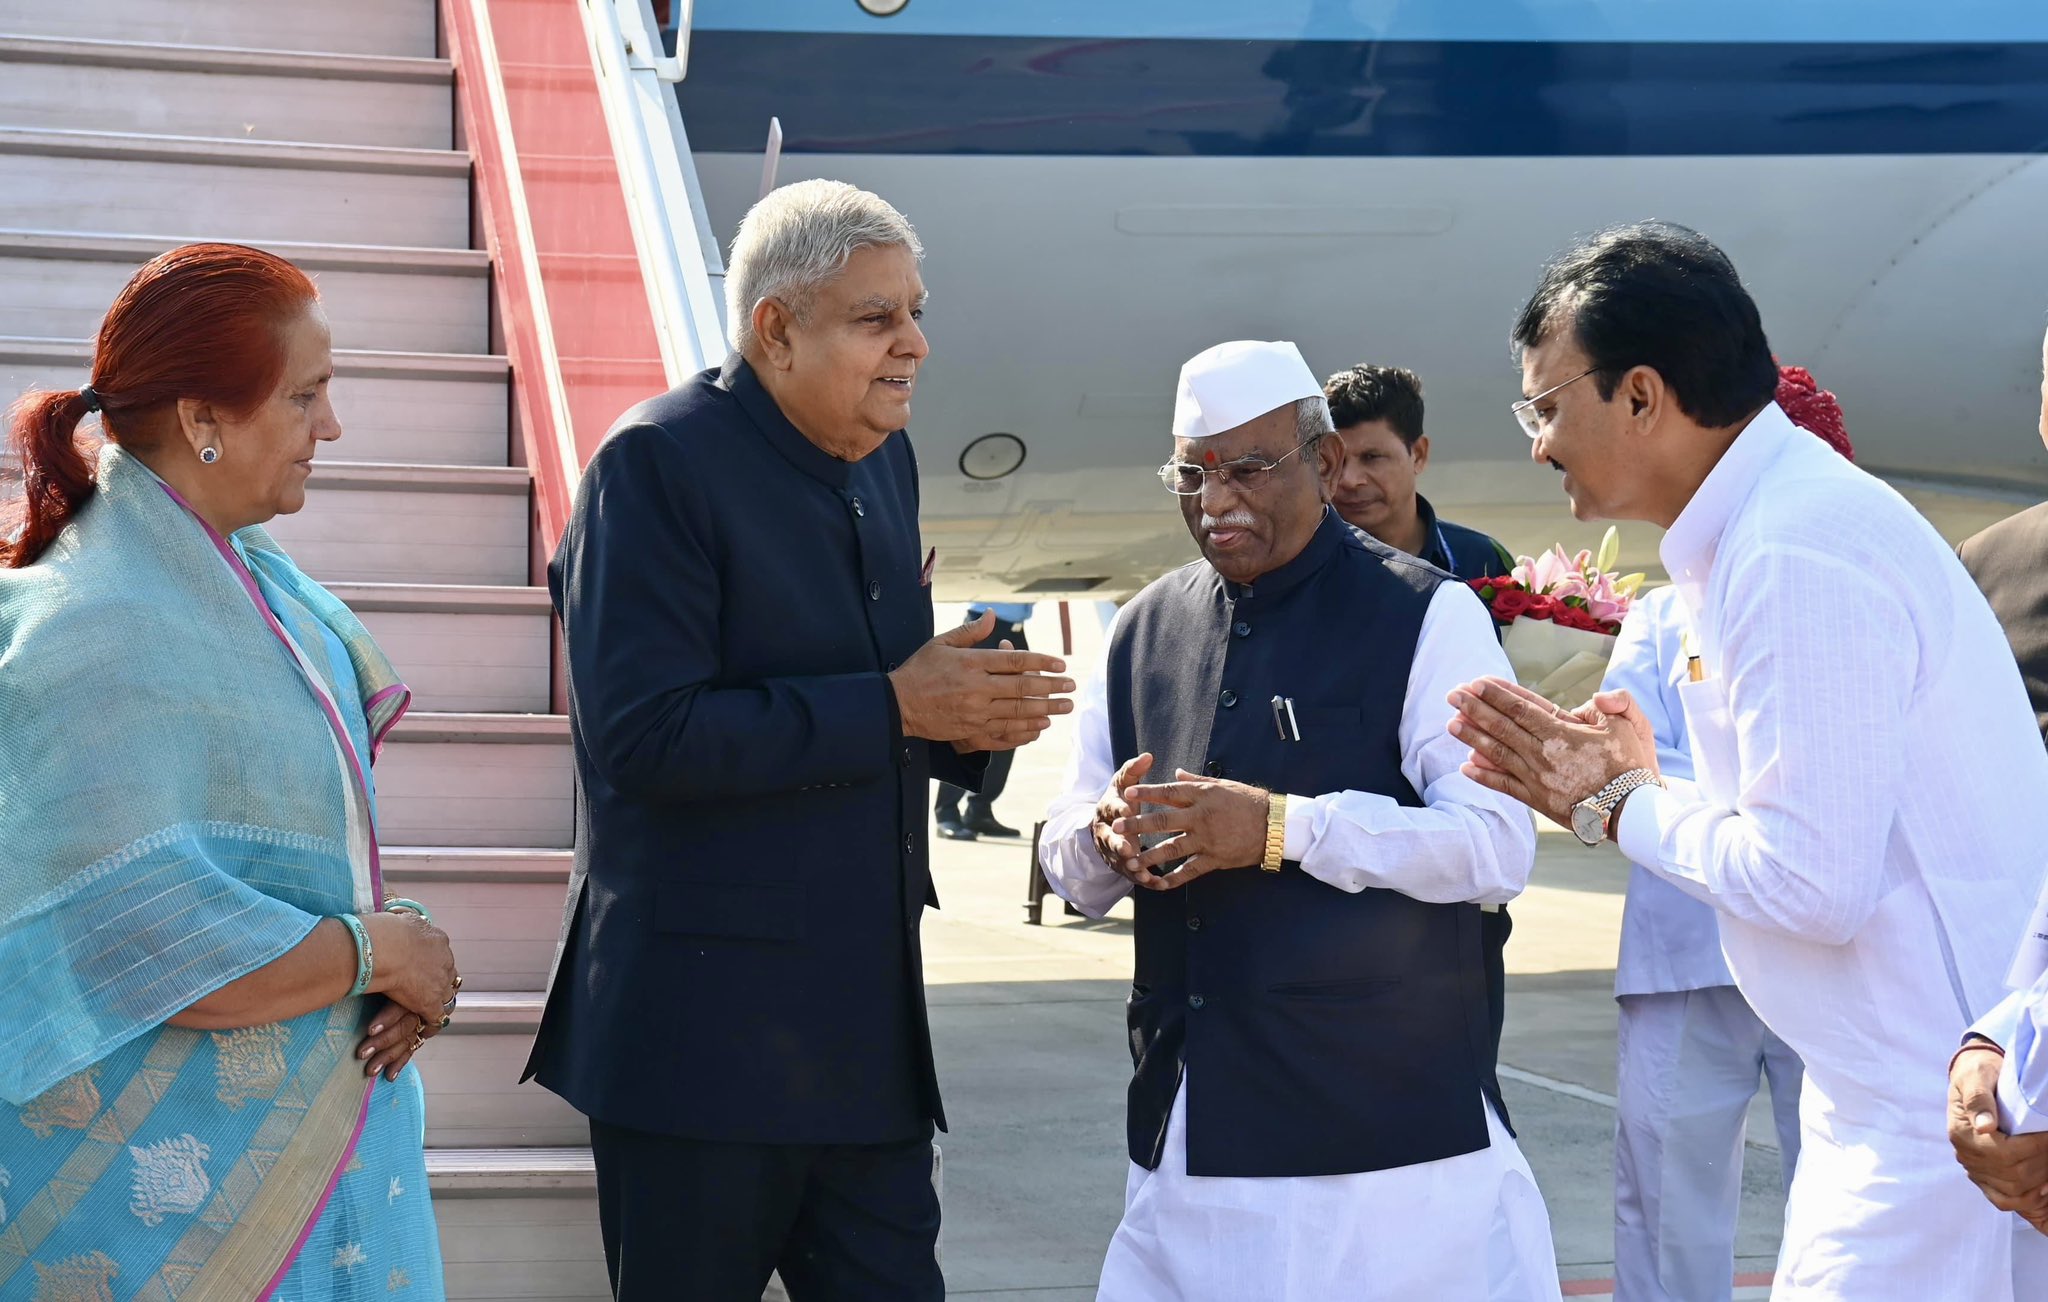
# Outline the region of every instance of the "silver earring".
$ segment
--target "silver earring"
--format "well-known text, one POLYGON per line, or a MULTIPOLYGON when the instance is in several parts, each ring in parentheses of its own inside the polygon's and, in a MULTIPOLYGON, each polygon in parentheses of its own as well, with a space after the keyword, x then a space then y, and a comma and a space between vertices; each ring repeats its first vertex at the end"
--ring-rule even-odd
POLYGON ((216 448, 210 446, 203 449, 200 453, 200 460, 205 464, 211 465, 218 461, 220 453, 216 448))

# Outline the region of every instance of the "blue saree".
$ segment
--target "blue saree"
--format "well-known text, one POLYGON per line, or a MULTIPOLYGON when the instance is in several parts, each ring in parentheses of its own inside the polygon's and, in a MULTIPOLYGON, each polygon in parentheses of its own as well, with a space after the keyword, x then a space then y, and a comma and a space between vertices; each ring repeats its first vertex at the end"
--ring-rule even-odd
POLYGON ((369 761, 408 700, 390 665, 348 610, 299 571, 259 527, 222 539, 140 463, 110 445, 101 455, 100 488, 36 565, 0 573, 0 873, 0 1302, 439 1299, 445 1291, 423 1160, 423 1090, 412 1067, 391 1084, 365 1077, 353 1054, 375 1000, 353 999, 284 1023, 212 1033, 165 1026, 166 1020, 213 990, 284 955, 326 915, 374 910, 381 895, 369 761))

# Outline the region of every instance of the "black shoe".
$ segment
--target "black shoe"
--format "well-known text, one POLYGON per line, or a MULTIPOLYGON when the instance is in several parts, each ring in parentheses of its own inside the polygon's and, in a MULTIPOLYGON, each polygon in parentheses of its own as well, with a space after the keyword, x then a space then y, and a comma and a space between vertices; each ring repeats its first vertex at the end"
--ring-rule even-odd
POLYGON ((977 839, 977 832, 966 827, 957 819, 940 818, 937 822, 937 830, 940 837, 955 841, 973 841, 977 839))
POLYGON ((994 837, 1011 838, 1020 838, 1022 833, 997 821, 991 812, 971 810, 963 817, 963 825, 972 834, 994 837))

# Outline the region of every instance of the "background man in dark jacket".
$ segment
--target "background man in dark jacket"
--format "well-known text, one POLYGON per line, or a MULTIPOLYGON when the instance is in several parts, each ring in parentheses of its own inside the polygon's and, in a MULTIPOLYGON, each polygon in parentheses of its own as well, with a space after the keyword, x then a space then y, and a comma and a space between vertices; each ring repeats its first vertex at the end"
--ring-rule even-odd
POLYGON ((775 191, 748 213, 733 246, 727 281, 735 357, 626 413, 591 462, 549 578, 564 630, 579 791, 576 863, 564 939, 529 1070, 590 1118, 608 1263, 618 1298, 755 1302, 776 1269, 793 1299, 940 1299, 930 1137, 943 1122, 922 992, 919 922, 933 895, 924 827, 929 777, 977 786, 987 753, 1030 741, 1070 705, 1061 661, 1023 651, 975 649, 988 620, 934 638, 914 458, 903 429, 925 344, 917 235, 887 202, 841 183, 810 181, 775 191))
POLYGON ((1425 403, 1420 377, 1401 367, 1361 364, 1329 376, 1323 388, 1344 454, 1329 480, 1330 501, 1346 522, 1392 547, 1418 557, 1462 579, 1498 576, 1512 570, 1513 558, 1499 542, 1484 532, 1440 519, 1431 504, 1418 492, 1417 481, 1429 463, 1430 441, 1424 429, 1425 403))

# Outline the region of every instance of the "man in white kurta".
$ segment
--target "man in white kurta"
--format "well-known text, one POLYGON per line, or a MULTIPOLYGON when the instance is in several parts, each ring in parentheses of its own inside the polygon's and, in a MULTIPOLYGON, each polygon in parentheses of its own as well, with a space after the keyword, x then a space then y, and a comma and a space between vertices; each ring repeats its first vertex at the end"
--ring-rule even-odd
POLYGON ((1094 917, 1143 886, 1139 904, 1139 984, 1133 988, 1133 1152, 1124 1215, 1107 1252, 1098 1295, 1107 1302, 1306 1302, 1558 1298, 1547 1214, 1529 1168, 1486 1091, 1492 1076, 1477 911, 1518 895, 1533 863, 1534 835, 1526 811, 1458 773, 1464 749, 1444 735, 1447 690, 1467 676, 1507 669, 1484 607, 1461 584, 1360 536, 1323 508, 1313 466, 1218 478, 1204 467, 1245 465, 1243 444, 1268 416, 1283 441, 1256 451, 1273 463, 1296 441, 1287 408, 1323 401, 1291 345, 1226 345, 1188 364, 1176 421, 1176 459, 1201 504, 1185 509, 1208 559, 1160 580, 1123 610, 1108 633, 1109 649, 1077 705, 1077 746, 1041 837, 1041 862, 1056 891, 1094 917), (1350 750, 1372 746, 1372 716, 1384 716, 1404 799, 1357 789, 1287 795, 1266 874, 1253 850, 1232 856, 1189 835, 1137 864, 1104 850, 1155 829, 1128 814, 1104 822, 1103 807, 1158 792, 1169 810, 1249 791, 1265 811, 1267 794, 1228 781, 1226 770, 1285 771, 1290 763, 1347 763, 1350 750), (1310 915, 1337 920, 1380 899, 1406 920, 1395 932, 1428 942, 1421 962, 1370 955, 1371 930, 1343 961, 1380 977, 1276 981, 1273 970, 1330 938, 1229 928, 1288 895, 1310 915), (1442 1034, 1466 1086, 1433 1094, 1424 1108, 1374 1108, 1370 1100, 1429 1081, 1449 1063, 1414 1059, 1369 1034, 1342 1037, 1331 1057, 1289 1067, 1200 1049, 1230 1015, 1272 1054, 1358 1012, 1386 1018, 1390 1036, 1442 1034), (1171 787, 1128 787, 1130 766, 1150 763, 1119 748, 1149 692, 1152 704, 1192 701, 1198 751, 1171 787), (1185 1040, 1147 1039, 1143 1009, 1166 993, 1148 985, 1146 952, 1187 938, 1185 1040), (1473 1138, 1448 1157, 1364 1169, 1314 1152, 1321 1131, 1335 1148, 1403 1144, 1470 1124, 1473 1138), (1420 619, 1409 646, 1354 642, 1340 624, 1385 581, 1420 619), (1244 532, 1288 537, 1279 502, 1299 494, 1308 541, 1292 536, 1250 575, 1232 567, 1244 532), (1400 1014, 1455 986, 1459 1016, 1420 1029, 1400 1014), (1295 1154, 1247 1152, 1238 1134, 1262 1126, 1291 1130, 1295 1154), (1220 1114, 1218 1101, 1242 1071, 1279 1084, 1220 1114), (1316 1174, 1189 1174, 1205 1163, 1272 1170, 1297 1162, 1316 1174), (1164 1124, 1156 1139, 1143 1116, 1149 1081, 1163 1082, 1164 1124), (1354 705, 1361 683, 1390 681, 1393 697, 1354 705), (1192 616, 1159 624, 1162 604, 1186 596, 1192 616), (1230 972, 1265 965, 1265 976, 1231 987, 1230 972), (1233 348, 1250 350, 1245 374, 1232 367, 1233 348))
MULTIPOLYGON (((2017 1212, 2014 1240, 2015 1294, 2022 1300, 2048 1298, 2048 879, 2020 933, 2021 945, 2008 979, 2014 992, 1977 1022, 1951 1064, 1950 1138, 1960 1160, 1996 1207, 2017 1212)), ((2048 743, 2048 503, 2019 513, 1962 543, 1958 553, 2000 619, 2026 682, 2044 743, 2048 743)), ((2048 444, 2048 336, 2044 336, 2038 438, 2048 444)))
MULTIPOLYGON (((1762 1078, 1768 1078, 1783 1175, 1788 1185, 1798 1156, 1801 1065, 1796 1054, 1762 1022, 1739 991, 1722 955, 1715 910, 1639 864, 1630 869, 1616 974, 1618 1008, 1615 1173, 1615 1302, 1723 1302, 1731 1297, 1748 1109, 1762 1078)), ((1628 692, 1653 725, 1659 770, 1668 779, 1692 779, 1693 771, 1679 686, 1687 680, 1686 625, 1676 589, 1664 586, 1639 596, 1624 621, 1602 689, 1628 692)))
POLYGON ((1533 457, 1562 468, 1575 515, 1643 518, 1669 527, 1660 551, 1700 645, 1701 679, 1680 685, 1697 779, 1650 782, 1607 810, 1586 799, 1619 776, 1657 767, 1653 736, 1639 707, 1616 695, 1568 716, 1496 679, 1461 689, 1456 732, 1475 747, 1467 772, 1557 818, 1583 813, 1630 858, 1717 909, 1728 967, 1754 1010, 1803 1058, 1802 1139, 1773 1297, 1864 1302, 2010 1298, 2010 1221, 1981 1198, 1952 1158, 1935 1107, 1960 1032, 2001 997, 2013 934, 2043 869, 2039 831, 2024 814, 2048 787, 2048 764, 2010 652, 1988 607, 1946 544, 1902 497, 1793 426, 1770 399, 1776 374, 1755 308, 1721 251, 1684 228, 1648 224, 1602 233, 1554 263, 1518 325, 1533 457))

